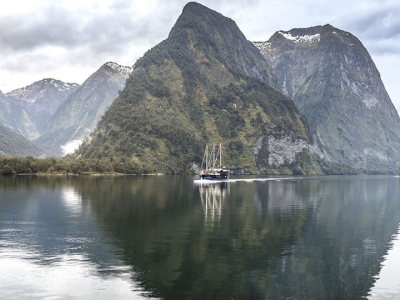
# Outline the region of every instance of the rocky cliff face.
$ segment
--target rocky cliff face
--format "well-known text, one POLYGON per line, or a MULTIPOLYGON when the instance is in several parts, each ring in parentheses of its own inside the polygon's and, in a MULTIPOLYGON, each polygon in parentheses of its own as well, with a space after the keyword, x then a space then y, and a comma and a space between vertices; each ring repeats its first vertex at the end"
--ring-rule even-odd
POLYGON ((89 135, 112 102, 118 95, 118 93, 125 85, 126 80, 131 72, 132 68, 119 65, 113 62, 107 62, 98 70, 93 74, 61 104, 53 114, 44 128, 43 133, 35 142, 38 145, 53 155, 60 156, 71 152, 77 148, 85 137, 89 135))
MULTIPOLYGON (((101 120, 90 141, 83 144, 79 151, 80 156, 91 158, 121 156, 130 158, 143 172, 183 173, 193 164, 200 164, 206 143, 222 142, 226 156, 224 160, 229 166, 243 166, 254 172, 270 172, 285 165, 289 170, 295 166, 298 160, 296 155, 289 154, 278 145, 293 145, 299 153, 307 153, 309 138, 308 128, 292 101, 277 91, 278 87, 271 70, 266 61, 255 46, 245 38, 233 20, 194 2, 187 4, 166 40, 147 52, 135 65, 125 87, 101 120), (270 157, 279 152, 282 159, 270 157)), ((301 172, 311 172, 312 166, 308 165, 301 172)))
POLYGON ((366 49, 358 39, 350 33, 337 29, 330 25, 276 32, 267 42, 259 42, 255 43, 272 68, 280 88, 284 94, 293 99, 299 109, 306 117, 309 123, 314 142, 314 151, 327 160, 354 165, 363 168, 396 168, 400 157, 400 119, 385 89, 377 69, 366 49))
POLYGON ((73 92, 77 89, 79 85, 74 83, 65 83, 61 81, 53 79, 43 79, 23 88, 14 90, 4 95, 1 100, 3 108, 0 113, 0 123, 5 125, 30 140, 33 140, 41 135, 48 120, 62 102, 73 92))

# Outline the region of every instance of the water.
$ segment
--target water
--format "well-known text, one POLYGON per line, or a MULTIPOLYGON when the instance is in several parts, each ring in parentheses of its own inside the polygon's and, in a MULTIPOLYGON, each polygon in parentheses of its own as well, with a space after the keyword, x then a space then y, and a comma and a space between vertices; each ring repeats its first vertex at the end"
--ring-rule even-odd
POLYGON ((398 270, 400 251, 400 178, 391 176, 341 176, 264 178, 238 177, 226 182, 214 183, 194 182, 192 177, 175 176, 145 177, 37 177, 21 176, 17 177, 0 177, 0 299, 146 299, 150 298, 173 299, 393 299, 400 294, 400 274, 398 270))

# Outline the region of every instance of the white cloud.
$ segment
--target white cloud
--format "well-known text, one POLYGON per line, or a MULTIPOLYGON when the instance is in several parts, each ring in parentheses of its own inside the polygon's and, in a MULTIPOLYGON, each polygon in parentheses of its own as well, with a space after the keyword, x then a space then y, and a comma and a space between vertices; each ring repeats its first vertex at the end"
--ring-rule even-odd
POLYGON ((381 77, 384 83, 386 89, 392 101, 395 106, 398 113, 400 113, 400 88, 398 76, 400 68, 400 62, 399 55, 392 54, 388 55, 378 55, 373 58, 378 69, 379 70, 385 70, 385 72, 381 72, 381 77))
MULTIPOLYGON (((35 81, 50 77, 68 82, 81 83, 107 61, 114 61, 120 64, 131 66, 149 49, 165 39, 188 1, 184 0, 167 1, 155 0, 144 1, 140 0, 60 0, 56 1, 40 0, 16 0, 0 2, 0 47, 3 58, 0 62, 0 88, 4 93, 30 84, 35 81)), ((350 32, 360 39, 370 53, 376 63, 392 99, 400 108, 400 94, 394 81, 394 73, 400 62, 400 2, 395 0, 358 0, 352 1, 342 0, 330 1, 308 0, 302 1, 284 0, 280 1, 264 0, 203 0, 199 2, 234 20, 249 40, 253 41, 268 40, 277 30, 288 30, 295 28, 322 25, 329 23, 338 28, 350 32)))

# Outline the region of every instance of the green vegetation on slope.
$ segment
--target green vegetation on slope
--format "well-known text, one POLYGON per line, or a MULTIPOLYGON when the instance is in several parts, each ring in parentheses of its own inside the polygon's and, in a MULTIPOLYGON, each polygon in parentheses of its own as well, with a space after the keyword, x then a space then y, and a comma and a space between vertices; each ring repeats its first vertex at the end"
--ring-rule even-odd
POLYGON ((142 169, 139 166, 125 158, 120 158, 104 159, 100 160, 96 159, 78 159, 56 158, 34 158, 30 156, 22 158, 10 157, 4 156, 6 157, 0 157, 0 175, 37 174, 60 174, 87 175, 99 173, 102 174, 110 173, 133 174, 142 174, 147 171, 142 169))
MULTIPOLYGON (((82 158, 74 159, 70 157, 62 158, 35 158, 31 156, 23 157, 18 157, 0 156, 0 175, 37 174, 43 174, 50 175, 54 174, 77 175, 106 174, 113 173, 138 175, 145 174, 152 174, 154 170, 147 169, 143 164, 125 157, 116 157, 97 159, 88 159, 82 158)), ((330 163, 319 160, 315 160, 315 157, 306 152, 301 153, 297 163, 287 164, 277 167, 271 168, 269 174, 278 174, 301 175, 306 174, 310 170, 310 166, 319 166, 320 169, 314 170, 314 174, 339 175, 364 173, 365 174, 386 174, 381 170, 365 170, 361 169, 357 170, 348 166, 335 163, 330 163)))
POLYGON ((22 136, 14 132, 10 129, 0 124, 0 155, 8 155, 19 156, 32 155, 39 156, 44 154, 44 151, 37 147, 25 138, 22 136))

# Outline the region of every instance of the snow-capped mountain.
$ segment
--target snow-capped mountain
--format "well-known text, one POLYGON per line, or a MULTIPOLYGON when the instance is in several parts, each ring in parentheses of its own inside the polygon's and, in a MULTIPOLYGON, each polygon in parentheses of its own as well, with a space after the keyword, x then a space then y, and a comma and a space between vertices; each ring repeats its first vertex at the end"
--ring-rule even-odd
POLYGON ((79 146, 84 137, 88 136, 113 101, 118 95, 118 93, 125 85, 126 80, 132 71, 131 67, 122 66, 114 62, 107 62, 98 70, 93 74, 61 104, 51 117, 45 127, 43 133, 35 142, 38 145, 53 155, 60 156, 71 152, 79 146))
MULTIPOLYGON (((7 92, 7 96, 22 101, 30 103, 35 103, 38 101, 42 100, 44 95, 48 95, 50 93, 58 92, 62 94, 68 94, 72 91, 76 90, 79 85, 75 83, 65 83, 59 80, 48 78, 36 82, 28 86, 14 90, 8 93, 7 92)), ((51 105, 54 107, 55 105, 51 105)))
POLYGON ((118 73, 124 76, 129 77, 129 76, 131 73, 133 68, 128 66, 123 66, 118 64, 114 62, 108 62, 103 65, 106 66, 107 66, 113 69, 118 73))
POLYGON ((285 95, 293 99, 298 108, 306 117, 309 123, 315 146, 315 150, 320 156, 332 161, 350 164, 354 166, 371 168, 391 168, 396 169, 400 156, 400 120, 396 110, 384 87, 378 71, 368 52, 359 40, 350 33, 336 28, 328 25, 282 31, 276 32, 268 41, 255 43, 271 66, 278 81, 278 85, 285 95))
POLYGON ((3 124, 30 140, 32 140, 40 136, 43 130, 45 125, 51 116, 62 102, 73 92, 80 86, 75 83, 65 83, 59 80, 51 79, 43 79, 23 88, 20 88, 3 95, 2 100, 3 108, 0 113, 0 124, 3 124))

